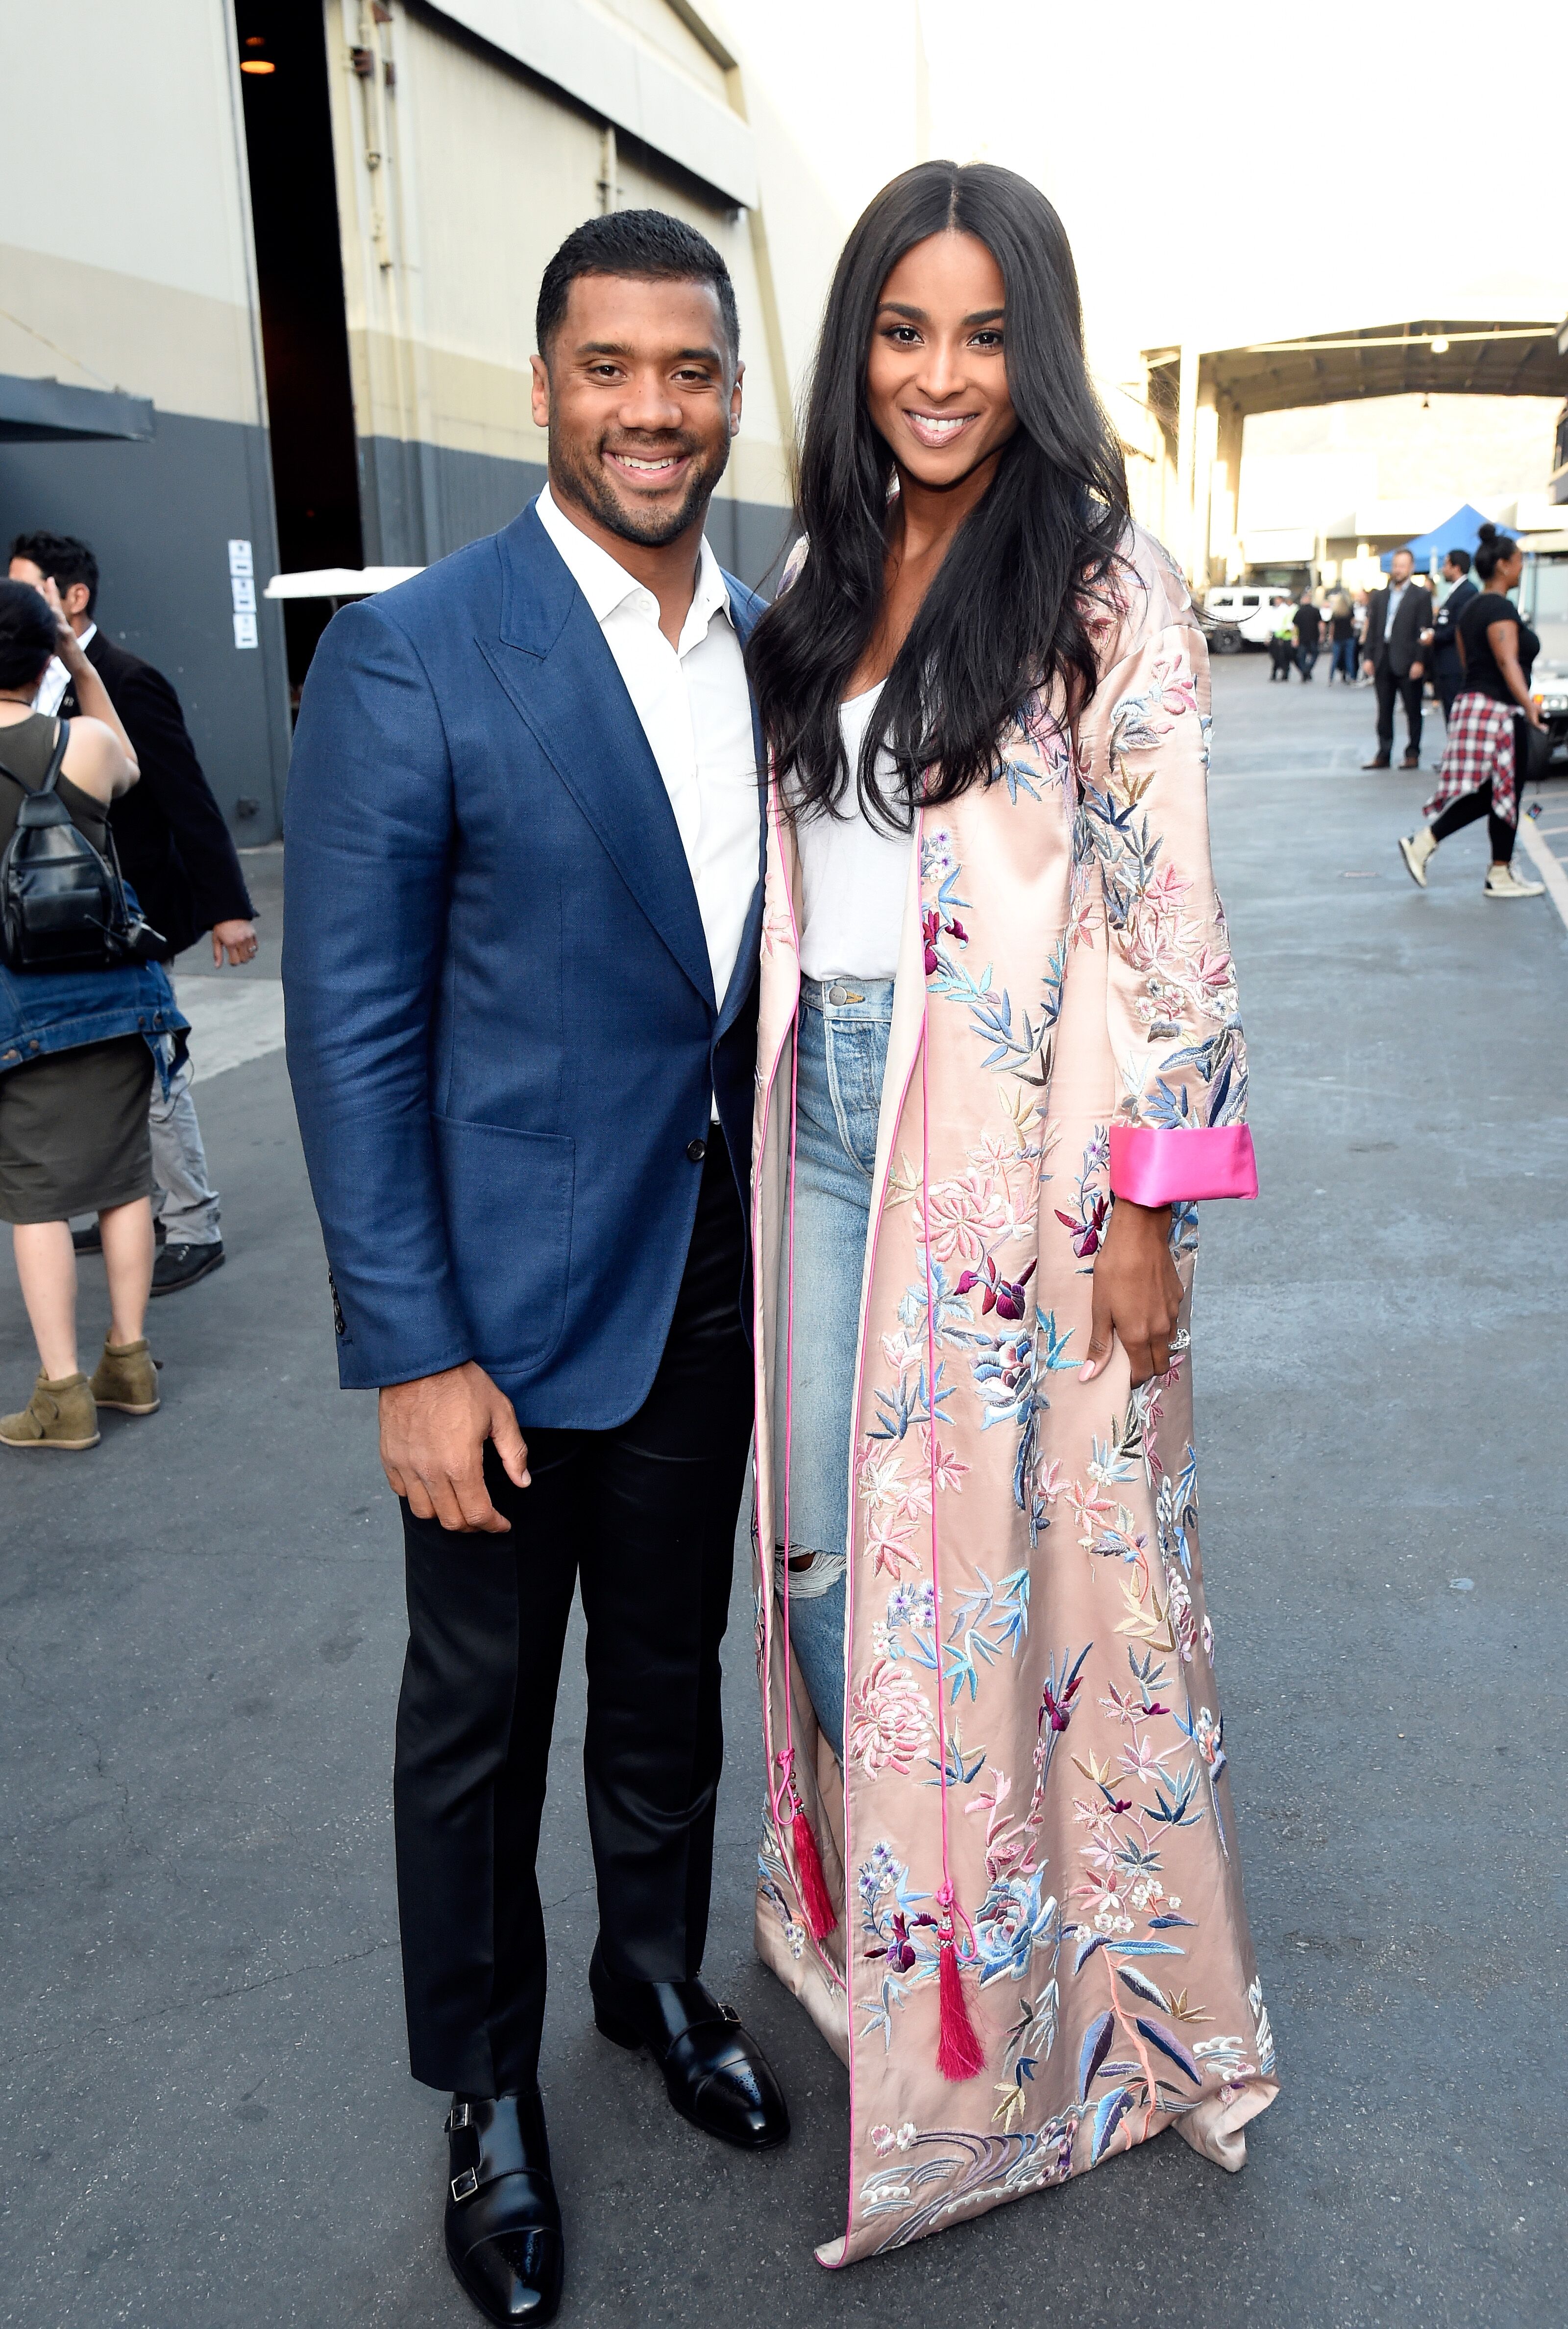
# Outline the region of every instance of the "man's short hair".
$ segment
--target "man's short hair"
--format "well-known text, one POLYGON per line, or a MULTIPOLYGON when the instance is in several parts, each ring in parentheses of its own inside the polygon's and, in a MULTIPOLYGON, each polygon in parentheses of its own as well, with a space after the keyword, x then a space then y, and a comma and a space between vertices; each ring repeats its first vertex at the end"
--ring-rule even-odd
POLYGON ((732 362, 739 354, 738 314, 732 281, 723 257, 705 237, 681 220, 655 209, 618 211, 591 218, 571 232, 547 265, 541 281, 536 314, 537 346, 548 362, 549 340, 564 318, 572 283, 580 277, 595 275, 704 282, 711 286, 718 299, 732 362))
POLYGON ((34 564, 46 578, 52 579, 62 595, 74 583, 85 584, 89 591, 87 613, 90 616, 95 609, 99 582, 99 567, 90 546, 81 540, 43 530, 19 534, 10 542, 9 559, 23 559, 34 564))
POLYGON ((1472 563, 1470 553, 1462 548, 1455 548, 1448 551, 1445 555, 1445 562, 1451 563, 1458 568, 1462 575, 1468 573, 1472 563))

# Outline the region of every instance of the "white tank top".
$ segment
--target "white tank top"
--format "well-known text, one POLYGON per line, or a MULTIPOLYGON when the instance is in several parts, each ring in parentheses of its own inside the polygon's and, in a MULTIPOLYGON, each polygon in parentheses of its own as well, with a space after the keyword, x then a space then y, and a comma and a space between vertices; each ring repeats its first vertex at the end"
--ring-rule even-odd
MULTIPOLYGON (((897 971, 914 834, 889 834, 869 821, 859 801, 855 780, 862 742, 882 690, 879 686, 840 704, 840 731, 850 773, 850 791, 837 817, 821 812, 800 820, 795 832, 804 894, 801 961, 803 976, 821 980, 849 976, 866 980, 892 979, 897 971)), ((884 750, 877 761, 879 779, 892 777, 892 756, 884 750)))

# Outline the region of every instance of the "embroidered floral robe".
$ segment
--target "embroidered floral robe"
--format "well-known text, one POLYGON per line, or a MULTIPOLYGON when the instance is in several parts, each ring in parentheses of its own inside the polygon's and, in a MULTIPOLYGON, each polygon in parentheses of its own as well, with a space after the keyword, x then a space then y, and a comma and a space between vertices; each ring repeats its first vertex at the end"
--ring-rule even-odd
MULTIPOLYGON (((760 1855, 756 1945, 850 2068, 849 2221, 817 2253, 829 2265, 878 2253, 1083 2170, 1170 2125, 1225 2167, 1244 2164, 1244 2125, 1274 2096, 1272 2043, 1247 1931, 1198 1551, 1198 1489, 1186 1333, 1198 1236, 1194 1197, 1250 1191, 1244 1056, 1224 913, 1212 884, 1206 802, 1208 672, 1186 589, 1156 543, 1134 535, 1095 623, 1102 680, 1072 741, 1037 701, 1005 740, 1000 778, 924 816, 902 938, 865 1266, 851 1462, 845 1784, 785 1654, 782 1612, 759 1563, 756 1611, 770 1786, 760 1855), (1173 1244, 1187 1297, 1170 1375, 1132 1392, 1121 1345, 1097 1381, 1079 1381, 1091 1324, 1091 1272, 1113 1192, 1173 1207, 1173 1244), (937 1909, 945 1827, 964 1995, 986 2067, 958 2085, 939 2073, 937 1909), (839 1927, 819 1943, 801 1906, 785 1777, 792 1743, 794 1779, 817 1836, 839 1927)), ((775 806, 770 819, 756 1139, 758 1543, 780 1536, 782 1460, 769 1429, 789 1308, 786 1190, 801 888, 790 829, 775 806)))

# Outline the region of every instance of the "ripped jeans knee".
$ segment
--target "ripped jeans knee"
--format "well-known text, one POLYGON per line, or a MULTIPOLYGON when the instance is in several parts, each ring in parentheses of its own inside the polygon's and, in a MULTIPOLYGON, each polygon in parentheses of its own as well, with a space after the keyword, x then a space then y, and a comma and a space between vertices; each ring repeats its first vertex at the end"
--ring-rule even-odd
POLYGON ((846 1556, 792 1545, 786 1571, 783 1546, 775 1547, 775 1593, 782 1603, 787 1578, 790 1644, 822 1730, 841 1764, 844 1751, 846 1556))
MULTIPOLYGON (((793 1544, 788 1551, 788 1591, 792 1605, 801 1601, 816 1598, 831 1591, 846 1574, 846 1556, 793 1544)), ((775 1594, 782 1598, 784 1589, 784 1550, 782 1544, 775 1544, 775 1594)))

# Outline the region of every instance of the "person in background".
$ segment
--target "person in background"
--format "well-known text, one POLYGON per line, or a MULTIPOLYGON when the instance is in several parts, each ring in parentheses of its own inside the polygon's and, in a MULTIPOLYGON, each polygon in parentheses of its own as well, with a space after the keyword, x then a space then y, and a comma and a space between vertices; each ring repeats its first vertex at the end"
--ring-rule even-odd
POLYGON ((1271 660, 1270 682, 1288 683, 1296 651, 1295 610, 1287 600, 1279 607, 1274 628, 1268 643, 1271 660))
POLYGON ((1310 684, 1320 647, 1323 624, 1321 613, 1313 600, 1310 590, 1302 590, 1292 618, 1296 646, 1295 663, 1303 682, 1310 684))
MULTIPOLYGON (((10 578, 39 586, 53 581, 75 636, 123 722, 141 768, 140 783, 114 806, 110 825, 122 867, 149 923, 166 939, 165 964, 210 931, 214 966, 249 962, 258 951, 253 909, 231 836, 197 759, 174 689, 158 670, 105 636, 95 622, 100 570, 90 547, 77 538, 39 530, 17 536, 10 548, 10 578)), ((219 1268, 224 1260, 219 1196, 211 1183, 191 1089, 190 1064, 183 1058, 166 1083, 155 1079, 151 1099, 152 1155, 160 1243, 151 1287, 154 1297, 183 1290, 219 1268)), ((34 709, 70 719, 82 706, 63 661, 55 656, 44 674, 34 709)), ((78 1252, 102 1249, 97 1224, 75 1236, 78 1252)))
POLYGON ((1469 580, 1470 554, 1463 549, 1452 549, 1446 554, 1441 572, 1451 589, 1431 627, 1422 633, 1422 644, 1435 689, 1442 703, 1446 724, 1451 715, 1454 702, 1463 684, 1464 671, 1458 643, 1458 624, 1466 608, 1479 594, 1477 585, 1469 580))
POLYGON ((1519 582, 1525 560, 1521 544, 1486 523, 1474 562, 1485 588, 1474 593, 1458 618, 1458 651, 1464 676, 1449 714, 1447 742, 1436 790, 1424 813, 1439 812, 1430 825, 1398 843, 1407 868, 1419 887, 1427 888, 1430 860, 1441 842, 1485 815, 1488 820, 1491 859, 1483 891, 1488 898, 1511 900, 1540 896, 1545 885, 1516 878, 1510 864, 1517 830, 1521 730, 1524 723, 1539 728, 1542 715, 1531 698, 1528 680, 1541 641, 1507 596, 1519 582))
POLYGON ((1357 646, 1354 608, 1349 596, 1342 589, 1334 593, 1329 602, 1329 627, 1331 647, 1330 686, 1337 675, 1347 685, 1354 685, 1357 674, 1357 646))
MULTIPOLYGON (((15 1266, 38 1351, 39 1372, 27 1407, 0 1418, 0 1443, 14 1450, 83 1451, 98 1445, 99 1407, 143 1419, 157 1410, 161 1393, 143 1326, 154 1259, 148 1087, 167 1070, 173 1032, 184 1028, 162 966, 142 963, 60 970, 0 968, 0 1219, 11 1223, 15 1266), (90 1381, 78 1365, 76 1262, 69 1226, 71 1213, 99 1212, 112 1315, 101 1357, 90 1381)), ((137 765, 125 731, 53 589, 0 580, 0 853, 11 844, 23 802, 56 774, 55 795, 80 834, 101 854, 106 852, 108 806, 137 781, 137 765), (52 655, 63 661, 84 709, 66 723, 33 711, 35 690, 52 655)))
POLYGON ((1377 702, 1377 751, 1365 769, 1386 769, 1391 766, 1395 702, 1403 702, 1407 730, 1407 747, 1401 767, 1408 770, 1420 767, 1423 666, 1420 636, 1431 616, 1430 596, 1413 581, 1414 557, 1407 548, 1392 553, 1390 584, 1370 595, 1362 667, 1376 687, 1377 702))

